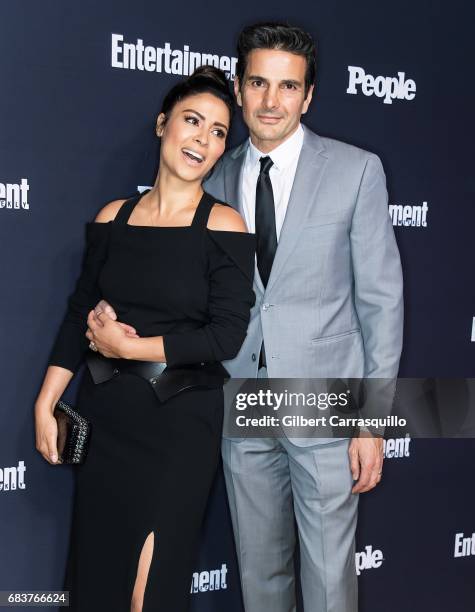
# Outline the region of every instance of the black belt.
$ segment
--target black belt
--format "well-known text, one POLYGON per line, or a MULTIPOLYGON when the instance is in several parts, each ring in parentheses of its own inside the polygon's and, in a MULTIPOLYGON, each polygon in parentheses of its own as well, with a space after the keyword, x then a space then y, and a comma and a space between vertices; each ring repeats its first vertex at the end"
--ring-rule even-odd
POLYGON ((196 364, 188 364, 181 366, 169 367, 163 362, 140 361, 132 360, 107 358, 97 352, 89 351, 86 357, 86 362, 95 385, 109 380, 121 374, 131 374, 136 375, 148 381, 160 401, 165 401, 180 392, 192 388, 218 388, 223 386, 225 381, 229 378, 229 374, 220 362, 212 362, 196 364))

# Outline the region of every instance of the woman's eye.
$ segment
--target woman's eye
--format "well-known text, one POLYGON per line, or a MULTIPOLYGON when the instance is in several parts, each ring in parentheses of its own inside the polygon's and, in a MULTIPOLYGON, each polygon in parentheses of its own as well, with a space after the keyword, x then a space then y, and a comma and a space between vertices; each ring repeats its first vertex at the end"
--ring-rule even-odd
POLYGON ((215 134, 220 138, 225 138, 226 135, 224 131, 222 130, 215 130, 215 134))
POLYGON ((185 117, 185 121, 186 121, 195 125, 198 123, 198 119, 197 118, 192 116, 187 116, 189 117, 185 117))

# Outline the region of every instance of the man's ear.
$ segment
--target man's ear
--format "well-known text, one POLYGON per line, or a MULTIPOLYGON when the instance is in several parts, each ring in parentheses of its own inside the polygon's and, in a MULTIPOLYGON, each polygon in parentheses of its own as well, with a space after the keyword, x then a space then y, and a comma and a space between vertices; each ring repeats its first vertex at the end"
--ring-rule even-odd
POLYGON ((314 88, 314 84, 312 84, 309 88, 306 99, 305 100, 302 109, 302 114, 306 113, 312 99, 314 88))
POLYGON ((160 113, 157 118, 156 125, 156 133, 157 137, 161 137, 162 136, 165 124, 166 116, 164 113, 160 113))
POLYGON ((240 90, 240 85, 239 78, 236 76, 234 80, 234 92, 238 106, 242 106, 242 98, 240 90))

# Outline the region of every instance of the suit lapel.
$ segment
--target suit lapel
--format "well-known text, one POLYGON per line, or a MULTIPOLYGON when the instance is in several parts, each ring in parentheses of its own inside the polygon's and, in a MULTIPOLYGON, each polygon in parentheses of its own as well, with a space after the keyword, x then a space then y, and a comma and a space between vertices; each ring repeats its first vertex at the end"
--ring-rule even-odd
POLYGON ((304 138, 284 220, 268 283, 266 289, 266 294, 270 291, 282 270, 287 259, 298 242, 300 234, 304 226, 309 213, 314 203, 327 160, 324 146, 319 136, 304 126, 304 138))
MULTIPOLYGON (((226 202, 232 205, 241 215, 245 219, 242 194, 242 176, 246 154, 248 146, 248 140, 246 140, 231 154, 224 169, 225 195, 226 202)), ((254 282, 260 293, 264 294, 264 287, 256 265, 255 267, 254 282)))
POLYGON ((230 204, 244 217, 243 210, 242 185, 242 174, 244 167, 245 156, 249 142, 246 140, 234 150, 228 159, 224 169, 225 194, 226 202, 230 204))

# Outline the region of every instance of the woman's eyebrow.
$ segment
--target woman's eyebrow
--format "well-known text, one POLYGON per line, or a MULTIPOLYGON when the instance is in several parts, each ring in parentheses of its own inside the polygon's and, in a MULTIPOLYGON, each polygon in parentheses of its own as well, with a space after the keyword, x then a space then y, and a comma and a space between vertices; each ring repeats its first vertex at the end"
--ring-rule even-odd
MULTIPOLYGON (((202 114, 197 111, 193 109, 185 109, 181 112, 185 113, 186 112, 192 112, 199 116, 202 120, 205 120, 205 118, 202 114)), ((215 121, 214 124, 224 128, 227 130, 228 128, 229 127, 220 122, 215 121)))

